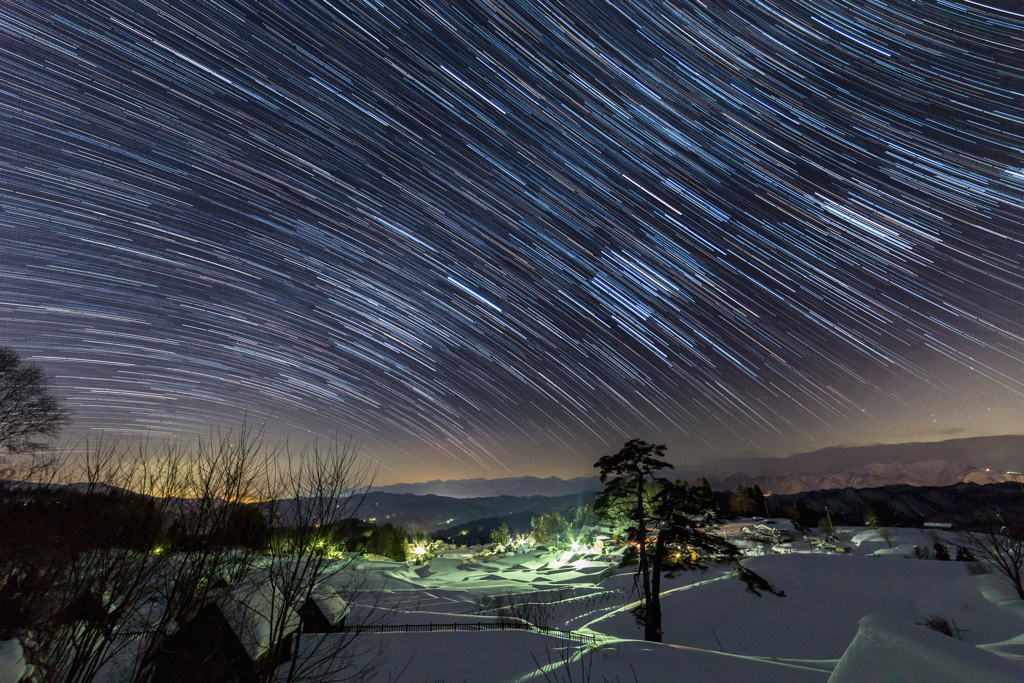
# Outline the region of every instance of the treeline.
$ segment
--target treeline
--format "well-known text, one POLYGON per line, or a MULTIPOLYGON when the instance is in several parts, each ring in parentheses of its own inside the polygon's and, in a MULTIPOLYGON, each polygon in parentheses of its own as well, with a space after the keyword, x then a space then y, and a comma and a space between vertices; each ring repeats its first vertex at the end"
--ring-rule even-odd
POLYGON ((576 538, 584 526, 592 526, 600 523, 592 501, 582 505, 570 506, 565 509, 538 514, 528 511, 495 517, 483 518, 433 532, 430 538, 460 546, 483 545, 494 543, 506 544, 520 536, 532 535, 536 543, 543 545, 554 545, 571 537, 576 538))

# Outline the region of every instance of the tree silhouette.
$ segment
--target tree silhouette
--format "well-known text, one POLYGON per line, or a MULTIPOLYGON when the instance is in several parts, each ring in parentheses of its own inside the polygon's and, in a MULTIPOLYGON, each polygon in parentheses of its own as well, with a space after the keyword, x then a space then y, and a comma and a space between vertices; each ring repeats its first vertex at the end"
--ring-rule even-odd
POLYGON ((643 625, 647 641, 662 642, 662 617, 660 601, 661 574, 671 575, 680 570, 706 569, 715 563, 734 563, 737 576, 747 585, 747 590, 759 596, 764 592, 785 596, 762 577, 740 563, 742 551, 724 538, 711 533, 716 524, 712 492, 706 479, 694 486, 653 476, 656 471, 673 467, 663 460, 665 447, 635 439, 626 443, 617 454, 602 457, 596 464, 606 487, 594 509, 611 509, 606 501, 634 501, 628 510, 617 509, 631 520, 626 537, 635 546, 639 561, 635 584, 641 594, 642 604, 634 613, 643 625), (615 475, 616 479, 608 480, 608 475, 615 475), (651 499, 651 490, 657 491, 651 499), (653 552, 647 548, 653 543, 653 552))
POLYGON ((29 452, 43 447, 46 441, 58 435, 61 429, 70 422, 70 415, 60 400, 49 391, 48 380, 40 367, 23 363, 16 352, 11 347, 0 347, 0 453, 17 454, 29 452))

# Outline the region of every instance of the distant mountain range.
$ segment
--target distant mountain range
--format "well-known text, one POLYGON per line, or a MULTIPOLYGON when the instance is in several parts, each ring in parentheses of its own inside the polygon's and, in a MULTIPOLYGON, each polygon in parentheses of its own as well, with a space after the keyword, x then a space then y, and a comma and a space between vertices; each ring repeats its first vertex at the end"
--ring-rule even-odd
MULTIPOLYGON (((746 457, 726 458, 678 468, 669 474, 692 481, 705 475, 715 490, 734 490, 740 485, 757 485, 767 494, 789 494, 820 489, 865 488, 895 485, 930 486, 948 486, 963 482, 983 484, 1024 480, 1024 436, 1008 435, 959 439, 935 442, 846 447, 832 447, 782 458, 746 457)), ((496 479, 438 480, 420 483, 385 486, 376 489, 385 493, 444 496, 454 498, 470 498, 494 496, 559 496, 578 495, 603 490, 598 477, 581 477, 565 480, 558 478, 517 477, 496 479)))
POLYGON ((599 491, 604 488, 597 477, 580 477, 564 480, 557 477, 540 478, 529 476, 520 477, 492 479, 440 480, 408 484, 399 484, 377 487, 373 490, 395 494, 433 495, 454 498, 470 498, 500 496, 513 496, 517 497, 538 496, 558 497, 599 491))
POLYGON ((967 438, 935 442, 828 448, 781 458, 729 458, 677 470, 685 479, 706 476, 715 490, 734 490, 739 485, 757 485, 766 493, 794 493, 821 489, 864 488, 894 485, 931 486, 949 486, 962 482, 983 484, 1024 480, 1024 435, 967 438))

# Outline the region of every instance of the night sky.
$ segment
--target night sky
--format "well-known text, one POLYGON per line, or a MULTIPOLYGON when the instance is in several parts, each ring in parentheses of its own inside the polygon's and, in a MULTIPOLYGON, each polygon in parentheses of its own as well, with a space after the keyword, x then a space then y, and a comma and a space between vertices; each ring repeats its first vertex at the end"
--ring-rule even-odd
POLYGON ((74 414, 74 435, 146 434, 162 439, 266 420, 268 434, 303 442, 315 434, 352 434, 381 466, 379 483, 444 478, 593 474, 592 463, 634 436, 668 445, 672 460, 750 452, 779 455, 836 445, 1020 432, 1024 415, 1024 10, 1014 0, 657 2, 618 0, 536 1, 65 2, 6 0, 0 6, 0 341, 46 369, 74 414))

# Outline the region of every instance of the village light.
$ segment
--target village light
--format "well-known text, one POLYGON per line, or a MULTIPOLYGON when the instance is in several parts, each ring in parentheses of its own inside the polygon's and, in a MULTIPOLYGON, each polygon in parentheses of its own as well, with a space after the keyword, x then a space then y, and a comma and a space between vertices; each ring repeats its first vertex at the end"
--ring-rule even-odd
POLYGON ((427 552, 426 548, 421 545, 417 545, 412 550, 413 554, 418 555, 423 555, 427 552))

